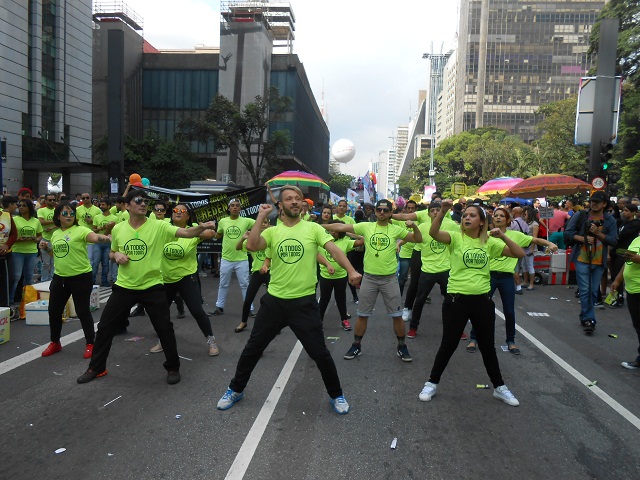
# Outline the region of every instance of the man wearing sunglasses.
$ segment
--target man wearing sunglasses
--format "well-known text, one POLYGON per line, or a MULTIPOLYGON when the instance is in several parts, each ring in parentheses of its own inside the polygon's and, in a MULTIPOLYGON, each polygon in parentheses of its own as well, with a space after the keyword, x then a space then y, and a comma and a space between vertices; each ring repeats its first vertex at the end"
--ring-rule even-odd
POLYGON ((150 201, 146 193, 137 190, 128 193, 124 199, 130 214, 129 220, 113 226, 110 259, 119 265, 118 279, 113 287, 112 293, 101 315, 90 365, 86 372, 77 379, 77 383, 86 383, 107 374, 106 364, 114 335, 126 325, 130 309, 138 302, 144 307, 158 336, 166 358, 164 366, 167 371, 167 383, 174 384, 180 382, 179 361, 175 335, 164 290, 163 279, 160 267, 165 244, 173 238, 193 238, 200 235, 206 229, 215 228, 215 221, 208 222, 188 228, 180 228, 166 222, 149 220, 146 215, 150 201))
POLYGON ((37 210, 37 216, 43 228, 42 238, 48 243, 48 248, 41 248, 40 252, 41 256, 42 266, 41 282, 44 282, 52 280, 54 272, 54 262, 53 257, 48 252, 51 247, 51 237, 54 231, 58 228, 54 223, 53 219, 55 208, 57 204, 55 194, 47 194, 44 198, 44 206, 43 206, 37 210))
MULTIPOLYGON (((76 217, 78 221, 78 225, 83 226, 93 231, 93 218, 101 213, 101 210, 96 206, 92 204, 92 199, 90 193, 81 193, 81 203, 76 208, 76 217)), ((89 259, 93 258, 93 252, 95 244, 89 243, 87 248, 89 259)))
POLYGON ((354 342, 349 350, 343 357, 348 360, 352 359, 362 354, 361 341, 366 331, 368 318, 372 315, 374 306, 378 293, 382 293, 387 313, 392 318, 394 330, 398 340, 397 355, 405 362, 411 362, 412 358, 405 343, 405 327, 402 318, 402 300, 397 276, 398 262, 396 255, 396 244, 399 239, 418 243, 422 243, 422 235, 417 224, 407 219, 405 228, 391 223, 392 203, 388 200, 384 199, 378 201, 375 207, 375 214, 377 219, 376 223, 362 222, 354 225, 342 224, 334 224, 322 225, 326 230, 356 234, 365 237, 364 274, 360 290, 358 309, 358 317, 354 330, 354 342))

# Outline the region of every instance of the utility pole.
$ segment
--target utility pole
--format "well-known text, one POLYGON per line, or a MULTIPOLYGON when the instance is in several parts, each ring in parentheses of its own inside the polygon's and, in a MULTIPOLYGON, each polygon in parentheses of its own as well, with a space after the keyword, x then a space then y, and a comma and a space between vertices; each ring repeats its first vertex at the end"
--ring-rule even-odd
POLYGON ((617 55, 619 20, 615 18, 601 20, 600 27, 600 34, 597 61, 597 69, 594 99, 594 110, 592 127, 589 166, 590 180, 604 174, 602 166, 606 163, 605 157, 611 157, 608 152, 614 139, 615 132, 613 128, 613 114, 615 94, 615 70, 617 55))

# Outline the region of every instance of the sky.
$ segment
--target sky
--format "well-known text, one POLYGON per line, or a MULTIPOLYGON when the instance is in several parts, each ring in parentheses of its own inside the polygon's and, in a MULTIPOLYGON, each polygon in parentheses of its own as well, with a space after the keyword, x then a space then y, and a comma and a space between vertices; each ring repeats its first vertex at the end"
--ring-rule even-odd
MULTIPOLYGON (((428 60, 422 58, 423 53, 445 53, 453 47, 457 28, 458 1, 400 0, 388 3, 368 0, 290 0, 296 22, 293 49, 303 64, 317 103, 324 106, 332 144, 343 137, 354 142, 357 156, 347 164, 341 164, 341 172, 359 177, 369 169, 370 162, 377 160, 379 152, 393 147, 396 126, 408 124, 418 108, 419 91, 428 89, 428 60)), ((144 38, 158 49, 191 48, 197 45, 219 46, 220 0, 123 0, 125 4, 142 18, 144 38)))

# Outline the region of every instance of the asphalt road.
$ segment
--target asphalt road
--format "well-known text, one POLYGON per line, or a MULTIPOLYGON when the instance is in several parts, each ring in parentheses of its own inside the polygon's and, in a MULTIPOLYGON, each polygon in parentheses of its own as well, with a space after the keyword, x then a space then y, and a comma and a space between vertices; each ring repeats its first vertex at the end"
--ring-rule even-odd
MULTIPOLYGON (((192 317, 174 321, 182 363, 182 381, 175 386, 166 385, 162 354, 148 354, 156 339, 147 317, 133 318, 127 335, 115 337, 108 364, 109 375, 81 386, 75 380, 87 367, 78 320, 63 325, 63 351, 47 359, 38 356, 48 341, 48 328, 11 323, 11 342, 0 346, 0 404, 3 414, 1 479, 336 479, 489 478, 638 479, 640 451, 640 372, 623 369, 619 362, 634 360, 638 342, 626 309, 599 311, 596 334, 587 338, 578 324, 578 306, 573 287, 541 286, 516 298, 519 356, 501 351, 505 327, 498 311, 496 330, 498 354, 505 381, 521 404, 512 408, 492 397, 492 389, 477 389, 476 384, 490 384, 479 353, 467 354, 464 341, 454 355, 431 402, 420 402, 417 396, 428 376, 441 336, 440 293, 432 292, 433 303, 425 308, 417 339, 407 340, 414 362, 404 364, 395 354, 395 336, 380 299, 363 342, 363 355, 349 362, 342 358, 352 342, 352 333, 341 330, 337 311, 332 304, 325 318, 325 331, 351 410, 347 416, 333 413, 317 370, 304 351, 298 353, 295 336, 286 328, 266 350, 245 392, 245 398, 228 411, 216 411, 216 403, 226 389, 249 332, 234 333, 242 302, 234 282, 222 317, 210 317, 222 353, 217 357, 208 357, 206 343, 192 317), (397 448, 389 448, 396 437, 397 448)), ((217 293, 217 278, 202 278, 207 310, 212 310, 217 293)), ((356 306, 349 302, 349 310, 355 318, 356 306)))

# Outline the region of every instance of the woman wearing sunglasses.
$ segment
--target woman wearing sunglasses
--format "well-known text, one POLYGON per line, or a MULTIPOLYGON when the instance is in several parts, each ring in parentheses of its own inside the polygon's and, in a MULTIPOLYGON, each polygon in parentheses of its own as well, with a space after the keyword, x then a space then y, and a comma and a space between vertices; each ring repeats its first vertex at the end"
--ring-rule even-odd
POLYGON ((87 251, 88 243, 109 243, 109 236, 95 233, 91 229, 79 226, 75 208, 69 201, 63 200, 55 209, 53 216, 54 223, 58 228, 52 234, 50 243, 45 240, 40 242, 40 247, 54 257, 56 268, 50 286, 49 311, 50 338, 51 342, 47 348, 42 352, 42 356, 50 356, 62 350, 60 341, 62 326, 62 319, 63 311, 70 296, 73 295, 74 303, 85 337, 86 346, 83 357, 89 359, 92 355, 95 335, 94 330, 94 323, 90 308, 90 297, 92 290, 92 270, 87 251))
POLYGON ((38 254, 38 244, 42 237, 43 228, 36 215, 35 209, 32 202, 27 199, 18 200, 18 215, 14 217, 14 221, 17 233, 17 237, 12 249, 12 271, 13 273, 10 290, 10 299, 14 299, 18 283, 23 276, 23 286, 33 285, 33 276, 38 254))
MULTIPOLYGON (((170 306, 177 294, 181 296, 189 311, 195 319, 208 344, 208 355, 213 356, 219 355, 219 351, 213 335, 210 319, 202 307, 202 299, 198 275, 197 252, 197 245, 206 239, 211 239, 216 235, 214 230, 206 230, 195 238, 175 238, 164 245, 161 267, 167 300, 170 306)), ((173 208, 171 219, 167 219, 173 225, 185 229, 192 225, 189 212, 184 204, 178 204, 173 208)), ((150 349, 150 353, 158 353, 164 351, 159 341, 155 346, 150 349)))

